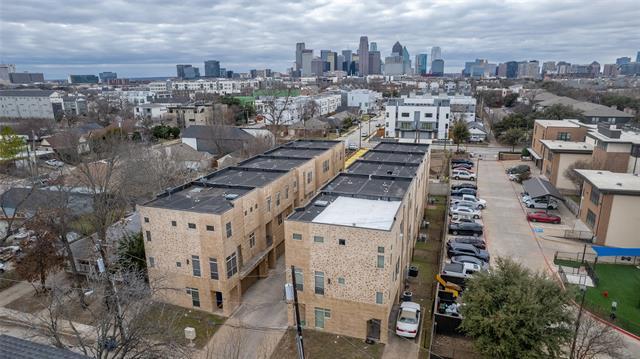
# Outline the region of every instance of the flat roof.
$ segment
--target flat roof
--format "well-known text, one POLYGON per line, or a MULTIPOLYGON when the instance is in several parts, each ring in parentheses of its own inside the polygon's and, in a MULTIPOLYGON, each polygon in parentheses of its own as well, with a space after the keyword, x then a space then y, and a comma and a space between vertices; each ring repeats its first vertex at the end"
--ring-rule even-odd
POLYGON ((297 140, 283 145, 283 147, 295 148, 299 147, 303 148, 318 149, 327 149, 331 148, 342 141, 315 140, 297 140))
POLYGON ((620 138, 612 138, 605 135, 601 133, 597 130, 592 130, 588 132, 588 136, 599 140, 604 142, 613 143, 625 143, 640 144, 640 134, 633 132, 623 130, 620 134, 620 138))
POLYGON ((535 123, 539 124, 544 127, 558 127, 577 128, 581 127, 581 126, 569 120, 551 120, 541 119, 537 119, 536 118, 535 123))
POLYGON ((310 159, 326 151, 326 149, 316 149, 298 148, 294 148, 281 147, 265 152, 265 155, 272 156, 278 156, 293 157, 310 159))
POLYGON ((146 204, 146 206, 160 208, 218 214, 226 212, 234 206, 230 203, 253 189, 248 187, 235 186, 213 185, 195 182, 178 188, 160 195, 154 200, 146 204))
POLYGON ((601 170, 594 170, 576 169, 575 171, 587 181, 597 188, 600 192, 607 193, 630 195, 635 195, 640 196, 640 176, 628 173, 617 173, 601 170))
POLYGON ((261 155, 254 157, 240 163, 236 167, 260 169, 290 170, 308 161, 307 159, 291 157, 271 156, 261 155))
POLYGON ((389 198, 401 200, 402 199, 413 178, 386 176, 365 175, 359 174, 345 173, 341 173, 321 189, 324 193, 374 199, 381 198, 385 199, 389 198))
POLYGON ((394 142, 381 142, 373 148, 374 150, 385 151, 398 151, 405 152, 418 153, 423 154, 429 151, 429 145, 425 144, 406 143, 394 142))
POLYGON ((288 172, 287 170, 278 170, 235 167, 229 167, 208 175, 201 179, 210 184, 235 185, 257 187, 262 187, 288 172))
POLYGON ((384 201, 358 198, 344 197, 337 197, 337 198, 332 202, 311 221, 314 223, 318 223, 339 225, 382 230, 390 230, 394 222, 395 216, 401 204, 401 200, 393 201, 384 201))
POLYGON ((411 177, 415 176, 417 169, 419 165, 414 163, 403 163, 391 162, 371 161, 358 159, 347 170, 348 173, 360 174, 369 175, 367 174, 378 175, 384 175, 404 177, 411 177))
POLYGON ((414 163, 416 164, 421 163, 424 157, 424 154, 402 152, 398 152, 382 151, 374 149, 364 154, 361 158, 365 160, 377 161, 386 162, 397 162, 414 163))
POLYGON ((554 152, 573 153, 592 153, 594 145, 586 142, 578 142, 555 140, 540 140, 541 143, 550 150, 554 152))

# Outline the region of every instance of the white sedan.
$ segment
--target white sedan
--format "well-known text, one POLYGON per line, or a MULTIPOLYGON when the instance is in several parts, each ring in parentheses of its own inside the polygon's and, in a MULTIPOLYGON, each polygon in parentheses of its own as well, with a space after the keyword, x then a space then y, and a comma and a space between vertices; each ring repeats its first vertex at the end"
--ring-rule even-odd
POLYGON ((46 164, 49 166, 56 168, 60 168, 64 166, 64 162, 58 160, 52 159, 48 160, 46 160, 45 163, 46 164))
POLYGON ((474 219, 479 219, 481 218, 481 214, 479 210, 470 208, 465 206, 452 206, 449 211, 450 215, 469 216, 473 218, 474 219))
POLYGON ((396 334, 400 336, 410 338, 414 338, 417 336, 420 323, 421 315, 420 305, 416 303, 412 302, 403 302, 400 307, 400 310, 398 314, 396 325, 396 334))

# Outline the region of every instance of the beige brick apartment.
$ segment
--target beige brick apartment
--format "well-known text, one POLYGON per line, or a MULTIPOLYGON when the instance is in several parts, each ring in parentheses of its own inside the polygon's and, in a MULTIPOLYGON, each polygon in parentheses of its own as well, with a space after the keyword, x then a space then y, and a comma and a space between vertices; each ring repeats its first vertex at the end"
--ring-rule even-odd
POLYGON ((584 180, 579 214, 580 218, 594 232, 596 244, 617 247, 640 247, 640 238, 638 234, 640 230, 640 179, 637 175, 626 173, 614 173, 609 171, 591 170, 576 170, 584 180))
POLYGON ((570 166, 578 161, 582 161, 591 162, 593 150, 593 145, 586 142, 576 142, 553 140, 539 140, 543 147, 543 163, 542 168, 544 174, 547 178, 560 192, 569 193, 577 193, 578 189, 574 183, 570 179, 565 176, 565 172, 569 169, 570 166))
POLYGON ((537 167, 543 169, 544 148, 542 140, 564 141, 573 142, 584 142, 589 126, 585 125, 576 120, 547 120, 537 119, 534 123, 531 148, 528 149, 534 159, 537 167))
POLYGON ((303 205, 326 183, 344 168, 344 143, 337 141, 317 141, 301 140, 289 143, 230 167, 214 172, 195 181, 170 190, 139 208, 151 283, 169 288, 159 292, 159 299, 188 308, 194 307, 228 316, 242 301, 242 294, 259 278, 265 276, 284 252, 284 219, 298 206, 303 205))
MULTIPOLYGON (((286 260, 287 268, 294 265, 302 320, 306 327, 359 338, 369 338, 386 343, 389 335, 388 329, 392 309, 405 287, 405 280, 412 256, 415 242, 423 217, 428 186, 429 145, 382 142, 354 163, 345 173, 341 173, 324 187, 306 206, 296 209, 285 221, 286 260)), ((289 320, 293 324, 293 315, 290 307, 289 320)))

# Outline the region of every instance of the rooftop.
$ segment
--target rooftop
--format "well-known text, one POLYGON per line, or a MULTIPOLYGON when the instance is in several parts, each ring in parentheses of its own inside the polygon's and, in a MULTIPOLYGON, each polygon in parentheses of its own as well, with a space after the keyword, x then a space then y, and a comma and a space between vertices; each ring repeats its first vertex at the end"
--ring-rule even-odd
POLYGON ((620 138, 613 138, 606 135, 600 132, 596 129, 597 130, 592 130, 588 132, 589 137, 591 137, 604 142, 617 143, 627 143, 640 144, 640 134, 635 132, 625 131, 621 131, 620 138))
POLYGON ((597 187, 600 192, 609 193, 631 195, 636 195, 640 196, 640 176, 628 173, 616 173, 608 171, 598 170, 591 170, 577 169, 576 172, 584 178, 588 182, 597 187))
POLYGON ((253 188, 247 187, 203 184, 195 182, 190 184, 176 188, 159 196, 154 200, 146 205, 150 207, 165 208, 169 209, 209 213, 220 214, 232 208, 232 201, 242 196, 253 188))
POLYGON ((27 359, 70 359, 89 358, 83 355, 72 352, 66 349, 58 348, 15 337, 3 334, 0 337, 0 357, 4 358, 27 359))
POLYGON ((555 140, 540 140, 541 143, 550 150, 555 152, 576 153, 591 153, 593 150, 593 144, 585 142, 578 142, 555 140))
POLYGON ((311 158, 320 154, 326 150, 324 149, 318 149, 298 148, 294 148, 281 147, 265 152, 265 155, 270 156, 282 156, 286 157, 307 158, 311 158))
POLYGON ((316 215, 312 222, 316 223, 331 224, 364 228, 384 230, 389 230, 392 226, 397 213, 402 201, 384 201, 358 198, 344 197, 337 197, 321 212, 316 215), (364 208, 368 209, 365 211, 361 210, 364 208))
POLYGON ((412 153, 400 152, 396 152, 380 151, 376 149, 372 149, 362 156, 363 161, 364 160, 387 162, 413 163, 417 164, 422 162, 424 154, 412 153))
POLYGON ((253 168, 229 167, 203 177, 203 180, 207 183, 211 184, 236 185, 254 187, 262 187, 288 172, 285 170, 272 170, 253 168))
POLYGON ((581 127, 580 125, 575 123, 575 122, 568 120, 554 120, 536 119, 534 123, 539 124, 544 127, 556 127, 577 128, 581 127))
POLYGON ((23 97, 48 97, 56 91, 49 90, 37 90, 33 89, 31 90, 4 90, 0 91, 0 96, 23 97))
POLYGON ((418 164, 372 161, 358 159, 350 166, 347 172, 350 173, 368 175, 370 174, 375 175, 385 175, 403 177, 411 177, 415 176, 418 164))
POLYGON ((260 169, 288 170, 292 169, 299 166, 307 161, 306 159, 293 157, 277 157, 264 155, 260 155, 249 159, 238 164, 237 167, 260 169))
POLYGON ((296 148, 319 149, 327 149, 331 148, 341 141, 335 141, 313 140, 297 140, 286 144, 282 147, 296 148))
POLYGON ((423 154, 429 151, 429 145, 425 144, 404 143, 394 142, 382 142, 374 147, 374 150, 383 151, 398 151, 423 154))
POLYGON ((323 188, 322 192, 330 194, 376 199, 392 199, 401 200, 403 197, 413 178, 385 176, 366 175, 347 173, 341 173, 336 177, 323 188))

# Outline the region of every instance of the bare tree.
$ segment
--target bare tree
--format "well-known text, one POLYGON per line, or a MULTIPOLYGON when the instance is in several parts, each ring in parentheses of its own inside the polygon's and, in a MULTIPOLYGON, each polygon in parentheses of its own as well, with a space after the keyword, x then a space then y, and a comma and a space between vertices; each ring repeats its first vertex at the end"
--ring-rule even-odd
POLYGON ((576 345, 573 358, 569 359, 592 359, 604 357, 611 358, 623 358, 624 354, 625 344, 620 334, 619 334, 609 326, 601 323, 590 315, 585 315, 581 321, 576 340, 576 345))
POLYGON ((576 189, 581 190, 584 180, 575 170, 580 169, 592 169, 593 165, 591 161, 585 160, 578 160, 567 167, 564 172, 563 175, 575 185, 576 189))
POLYGON ((269 125, 277 139, 281 137, 282 128, 286 123, 287 113, 291 110, 295 89, 280 83, 275 83, 270 88, 263 90, 263 115, 265 118, 265 122, 269 125))
POLYGON ((303 123, 303 137, 306 137, 306 122, 315 118, 320 113, 320 109, 316 101, 310 99, 299 106, 299 111, 301 119, 303 123))

